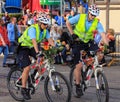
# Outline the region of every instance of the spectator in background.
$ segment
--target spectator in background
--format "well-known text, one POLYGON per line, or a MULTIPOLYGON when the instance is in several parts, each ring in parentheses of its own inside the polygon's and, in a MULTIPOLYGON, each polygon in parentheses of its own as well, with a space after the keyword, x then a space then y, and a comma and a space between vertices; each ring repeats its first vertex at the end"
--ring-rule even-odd
POLYGON ((30 11, 31 10, 27 9, 25 15, 23 15, 24 20, 25 24, 27 24, 28 18, 30 15, 30 11))
POLYGON ((18 20, 18 25, 25 25, 24 18, 23 17, 18 20))
POLYGON ((79 3, 83 8, 84 9, 84 13, 86 13, 87 15, 88 11, 88 2, 85 0, 80 0, 79 3))
POLYGON ((20 32, 19 31, 17 23, 16 25, 16 21, 17 21, 15 17, 13 17, 12 16, 11 21, 7 26, 8 34, 9 42, 10 40, 9 52, 12 52, 13 53, 17 44, 18 37, 20 36, 20 32))
POLYGON ((9 40, 7 34, 7 30, 5 26, 4 27, 4 23, 3 19, 0 18, 0 54, 3 53, 4 55, 3 63, 3 67, 7 67, 6 62, 6 61, 9 51, 8 52, 9 40))
POLYGON ((57 22, 56 21, 52 16, 52 14, 48 13, 47 16, 48 19, 49 17, 50 23, 49 25, 53 25, 57 22))
POLYGON ((75 14, 75 12, 73 8, 70 12, 70 14, 68 18, 68 19, 72 18, 75 14))
POLYGON ((70 51, 70 47, 69 47, 71 42, 71 38, 70 38, 69 34, 60 27, 57 29, 57 31, 60 36, 60 41, 62 44, 62 46, 64 46, 63 50, 61 51, 61 55, 63 60, 63 64, 66 65, 67 63, 66 59, 68 51, 69 53, 70 51))
POLYGON ((58 25, 56 24, 55 24, 51 27, 50 32, 50 36, 53 40, 56 46, 57 41, 60 37, 60 34, 58 34, 57 29, 58 29, 58 25))
POLYGON ((10 16, 9 18, 8 12, 5 12, 4 16, 1 18, 4 20, 5 24, 6 28, 7 26, 7 25, 10 21, 10 16))
POLYGON ((32 14, 30 14, 28 18, 27 25, 29 26, 33 24, 34 24, 34 20, 32 14))
POLYGON ((18 27, 20 34, 22 34, 28 26, 25 24, 25 21, 23 17, 19 19, 17 25, 18 23, 18 27))
POLYGON ((60 26, 61 24, 62 23, 63 26, 65 23, 64 17, 60 14, 60 11, 57 12, 57 15, 55 16, 55 19, 58 25, 60 26), (63 21, 61 22, 61 21, 63 21))
POLYGON ((34 11, 33 16, 34 23, 36 24, 39 16, 39 13, 36 11, 34 11))
POLYGON ((108 39, 109 45, 108 50, 109 48, 109 52, 114 52, 115 50, 115 38, 114 33, 115 35, 114 29, 108 29, 106 33, 108 34, 106 35, 108 39))

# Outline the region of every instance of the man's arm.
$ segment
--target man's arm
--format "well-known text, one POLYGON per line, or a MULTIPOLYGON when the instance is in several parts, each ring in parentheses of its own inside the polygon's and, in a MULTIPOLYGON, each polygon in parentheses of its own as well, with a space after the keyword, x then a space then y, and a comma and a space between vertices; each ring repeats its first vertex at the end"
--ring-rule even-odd
POLYGON ((38 47, 36 40, 36 39, 33 38, 32 41, 35 51, 37 54, 39 52, 38 47))
POLYGON ((103 33, 105 32, 101 33, 102 41, 103 39, 104 44, 109 45, 107 38, 105 33, 103 33))
POLYGON ((68 20, 66 21, 66 25, 71 35, 73 34, 72 26, 68 20))
POLYGON ((68 20, 66 21, 66 25, 71 35, 74 34, 72 27, 72 25, 78 23, 80 16, 80 14, 79 14, 75 16, 74 16, 68 20))

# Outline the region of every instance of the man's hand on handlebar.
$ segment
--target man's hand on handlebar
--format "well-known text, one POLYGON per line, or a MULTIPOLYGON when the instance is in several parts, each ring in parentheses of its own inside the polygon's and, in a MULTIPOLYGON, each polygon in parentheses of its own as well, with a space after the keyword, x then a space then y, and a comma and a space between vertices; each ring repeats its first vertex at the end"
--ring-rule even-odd
POLYGON ((40 52, 36 53, 37 63, 39 64, 42 60, 43 62, 44 57, 44 53, 43 55, 42 51, 38 51, 40 52))

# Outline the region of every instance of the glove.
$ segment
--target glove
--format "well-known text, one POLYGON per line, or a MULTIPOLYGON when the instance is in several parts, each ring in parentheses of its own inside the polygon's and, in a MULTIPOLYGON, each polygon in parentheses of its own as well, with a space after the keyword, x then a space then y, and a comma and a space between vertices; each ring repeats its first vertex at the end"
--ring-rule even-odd
POLYGON ((73 41, 74 40, 75 40, 79 38, 76 34, 72 34, 73 41))
POLYGON ((43 57, 45 55, 41 53, 43 52, 41 51, 40 51, 37 53, 36 54, 37 59, 39 57, 43 57))

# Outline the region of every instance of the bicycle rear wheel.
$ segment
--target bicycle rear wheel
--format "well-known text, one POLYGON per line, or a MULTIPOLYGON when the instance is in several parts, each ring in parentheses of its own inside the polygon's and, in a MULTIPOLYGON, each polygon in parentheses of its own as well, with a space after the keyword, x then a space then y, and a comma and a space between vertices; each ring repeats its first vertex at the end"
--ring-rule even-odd
POLYGON ((21 88, 17 86, 16 87, 16 82, 20 77, 22 73, 22 70, 17 68, 13 69, 11 69, 9 73, 8 72, 7 81, 7 87, 10 94, 16 101, 23 101, 24 100, 21 94, 21 88))
POLYGON ((98 102, 109 102, 109 89, 107 80, 105 74, 103 72, 99 71, 97 74, 98 83, 99 87, 99 88, 100 89, 96 88, 96 92, 98 100, 98 102))
POLYGON ((74 72, 74 68, 72 68, 70 72, 70 77, 69 75, 70 81, 70 83, 72 91, 72 95, 75 96, 76 96, 76 91, 75 93, 76 88, 75 83, 74 72))
POLYGON ((58 72, 52 72, 52 76, 51 76, 55 87, 55 91, 53 91, 51 86, 50 79, 51 78, 47 77, 44 84, 44 88, 45 94, 46 96, 48 101, 51 102, 56 102, 57 99, 57 102, 70 102, 71 98, 71 89, 69 84, 67 80, 63 75, 58 72), (56 77, 59 81, 59 87, 56 82, 56 77))

